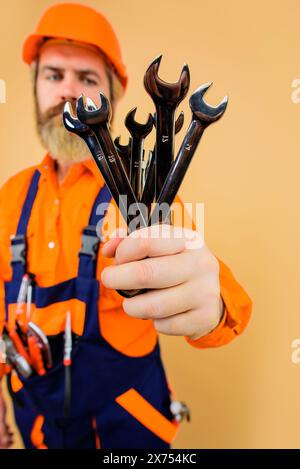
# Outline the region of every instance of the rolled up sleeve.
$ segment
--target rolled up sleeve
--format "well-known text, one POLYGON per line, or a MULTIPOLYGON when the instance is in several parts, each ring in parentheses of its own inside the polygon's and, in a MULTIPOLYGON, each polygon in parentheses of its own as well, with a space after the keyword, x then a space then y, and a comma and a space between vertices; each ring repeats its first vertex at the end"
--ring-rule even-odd
POLYGON ((220 322, 216 328, 208 334, 195 340, 185 337, 185 338, 189 344, 196 348, 210 348, 219 347, 230 342, 244 331, 250 319, 252 308, 252 301, 241 285, 237 282, 229 268, 220 260, 218 259, 220 269, 219 273, 220 287, 220 291, 225 307, 224 313, 220 322))

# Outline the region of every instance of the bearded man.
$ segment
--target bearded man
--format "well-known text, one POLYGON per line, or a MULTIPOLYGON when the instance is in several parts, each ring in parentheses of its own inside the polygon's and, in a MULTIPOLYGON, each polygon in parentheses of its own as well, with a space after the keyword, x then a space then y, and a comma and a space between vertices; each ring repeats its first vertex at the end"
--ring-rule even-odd
MULTIPOLYGON (((15 418, 26 448, 168 448, 176 434, 178 423, 172 411, 170 389, 161 360, 157 333, 182 336, 195 349, 220 346, 229 342, 245 329, 251 312, 251 301, 230 271, 204 244, 193 249, 188 248, 189 237, 183 229, 178 237, 178 227, 163 226, 164 235, 152 236, 154 227, 144 228, 129 235, 119 234, 104 244, 97 235, 95 227, 105 221, 96 213, 100 203, 111 204, 111 196, 82 139, 67 132, 62 123, 62 112, 66 101, 74 102, 83 93, 99 105, 99 90, 110 98, 114 114, 127 85, 127 75, 117 37, 107 19, 100 13, 84 5, 70 3, 53 5, 43 14, 34 33, 25 40, 23 47, 23 60, 30 66, 33 85, 38 133, 47 153, 40 164, 29 167, 10 178, 0 191, 0 331, 11 337, 28 327, 27 320, 37 325, 48 338, 54 364, 46 369, 31 356, 32 374, 27 378, 16 369, 9 370, 8 383, 13 398, 15 418), (71 388, 66 390, 66 360, 65 362, 67 317, 71 317, 72 343, 71 388), (144 293, 124 300, 115 290, 148 289, 144 293), (25 289, 26 315, 18 313, 21 288, 25 289), (63 414, 67 398, 69 414, 63 414)), ((7 448, 12 442, 12 436, 6 421, 4 400, 0 396, 0 447, 7 448)))

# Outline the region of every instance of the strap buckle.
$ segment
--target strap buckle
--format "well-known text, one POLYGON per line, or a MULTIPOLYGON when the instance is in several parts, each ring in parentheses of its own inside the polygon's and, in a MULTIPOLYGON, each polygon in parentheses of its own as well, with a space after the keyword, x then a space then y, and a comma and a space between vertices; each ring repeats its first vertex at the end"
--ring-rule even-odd
POLYGON ((93 260, 95 260, 98 252, 100 241, 96 231, 96 227, 94 226, 89 225, 84 228, 83 229, 81 239, 81 250, 79 251, 79 255, 83 254, 86 255, 91 256, 93 260))
POLYGON ((26 263, 26 240, 25 235, 19 234, 21 235, 16 235, 12 238, 11 243, 11 249, 12 257, 11 264, 21 262, 24 266, 26 263))

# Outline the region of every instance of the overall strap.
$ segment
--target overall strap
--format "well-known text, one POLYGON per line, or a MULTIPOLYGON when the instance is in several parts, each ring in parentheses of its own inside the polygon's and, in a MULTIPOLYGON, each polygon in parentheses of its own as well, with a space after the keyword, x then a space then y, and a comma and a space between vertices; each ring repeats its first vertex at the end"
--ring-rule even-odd
POLYGON ((11 264, 13 272, 12 280, 20 280, 26 271, 26 236, 27 228, 31 212, 38 189, 38 185, 41 174, 39 170, 35 170, 23 205, 20 217, 18 224, 16 235, 12 238, 11 243, 11 249, 12 257, 11 264))
POLYGON ((105 184, 100 190, 94 202, 89 221, 89 225, 84 228, 82 232, 81 243, 81 249, 79 253, 79 261, 78 276, 83 277, 94 278, 96 274, 97 256, 101 239, 98 236, 101 232, 105 214, 106 214, 111 199, 111 195, 107 186, 105 184))

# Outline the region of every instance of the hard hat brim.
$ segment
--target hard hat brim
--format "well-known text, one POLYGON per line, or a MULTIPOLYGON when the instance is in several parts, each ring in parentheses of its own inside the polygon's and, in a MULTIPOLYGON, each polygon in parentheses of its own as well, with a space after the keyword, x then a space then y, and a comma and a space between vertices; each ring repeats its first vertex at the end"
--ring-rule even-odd
MULTIPOLYGON (((22 53, 22 58, 25 63, 29 65, 37 59, 40 47, 46 38, 50 38, 65 39, 64 35, 58 36, 60 35, 53 35, 53 33, 47 37, 45 34, 40 34, 34 33, 36 34, 30 34, 25 40, 23 44, 22 53)), ((120 63, 118 68, 116 63, 116 71, 124 89, 124 91, 127 85, 128 79, 127 74, 123 75, 123 65, 120 63)), ((69 37, 67 39, 76 41, 78 39, 69 37)), ((85 43, 88 45, 90 43, 85 43)))

